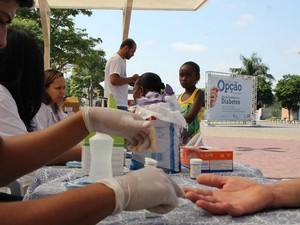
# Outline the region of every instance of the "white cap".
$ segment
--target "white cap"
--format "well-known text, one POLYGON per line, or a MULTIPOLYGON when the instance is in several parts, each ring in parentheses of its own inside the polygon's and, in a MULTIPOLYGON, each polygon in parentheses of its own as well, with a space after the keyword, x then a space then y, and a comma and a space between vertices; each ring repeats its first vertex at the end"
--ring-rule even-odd
POLYGON ((191 159, 190 160, 190 164, 201 164, 202 163, 202 159, 197 158, 193 158, 191 159))

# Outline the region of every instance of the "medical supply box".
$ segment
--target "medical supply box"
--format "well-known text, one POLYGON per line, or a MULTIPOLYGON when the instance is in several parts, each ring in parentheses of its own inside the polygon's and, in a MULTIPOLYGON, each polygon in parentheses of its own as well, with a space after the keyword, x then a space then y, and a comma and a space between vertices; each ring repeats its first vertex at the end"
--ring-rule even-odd
POLYGON ((190 159, 195 158, 199 158, 203 160, 201 168, 201 172, 232 172, 233 170, 233 150, 221 149, 212 149, 200 146, 181 146, 180 157, 182 166, 184 166, 190 168, 190 159))

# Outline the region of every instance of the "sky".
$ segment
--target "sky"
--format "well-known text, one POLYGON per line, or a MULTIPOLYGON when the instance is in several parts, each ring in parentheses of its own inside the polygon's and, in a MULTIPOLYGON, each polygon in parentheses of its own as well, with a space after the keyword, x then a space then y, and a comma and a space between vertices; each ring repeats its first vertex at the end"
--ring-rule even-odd
MULTIPOLYGON (((153 72, 158 74, 164 83, 170 84, 177 95, 185 91, 179 83, 179 68, 185 61, 194 61, 201 67, 201 78, 197 85, 200 89, 205 87, 205 77, 206 71, 213 71, 229 73, 229 68, 242 67, 241 55, 249 58, 255 52, 269 68, 268 72, 276 78, 274 85, 286 74, 300 74, 300 0, 277 1, 271 0, 208 0, 205 5, 196 11, 146 11, 136 10, 132 11, 129 33, 129 37, 134 39, 137 44, 137 50, 134 56, 127 63, 127 75, 130 76, 136 73, 141 75, 146 72, 153 72)), ((90 37, 101 38, 102 42, 98 47, 105 51, 107 59, 118 50, 122 40, 122 10, 93 10, 93 16, 79 16, 74 19, 76 28, 85 28, 90 37)))

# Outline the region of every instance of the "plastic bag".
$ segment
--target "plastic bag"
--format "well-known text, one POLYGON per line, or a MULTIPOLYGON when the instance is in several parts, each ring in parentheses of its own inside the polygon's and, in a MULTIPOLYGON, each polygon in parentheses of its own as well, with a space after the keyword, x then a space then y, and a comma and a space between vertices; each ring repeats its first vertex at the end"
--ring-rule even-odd
POLYGON ((138 105, 135 112, 140 115, 147 120, 151 120, 152 124, 156 130, 158 141, 158 151, 156 152, 146 151, 145 156, 152 158, 158 161, 157 167, 163 168, 165 171, 173 173, 180 172, 181 168, 180 159, 181 133, 181 129, 186 126, 186 122, 184 118, 180 112, 180 108, 176 98, 174 94, 170 96, 162 96, 158 94, 153 92, 149 92, 146 96, 141 99, 140 103, 142 102, 145 104, 138 105))

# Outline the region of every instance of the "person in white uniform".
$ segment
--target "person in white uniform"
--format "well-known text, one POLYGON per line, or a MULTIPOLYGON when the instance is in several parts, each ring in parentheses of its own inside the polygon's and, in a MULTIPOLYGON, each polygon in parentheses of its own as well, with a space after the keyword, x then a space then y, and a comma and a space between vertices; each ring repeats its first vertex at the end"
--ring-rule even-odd
MULTIPOLYGON (((43 96, 42 101, 43 101, 39 110, 35 117, 36 124, 38 130, 44 129, 66 118, 68 116, 62 110, 61 105, 63 101, 65 94, 65 79, 63 73, 53 69, 49 69, 45 71, 45 76, 43 96)), ((51 162, 50 165, 54 165, 58 164, 59 165, 64 164, 68 161, 81 161, 81 152, 82 148, 80 142, 78 144, 71 148, 70 150, 51 162)))
POLYGON ((62 111, 61 105, 65 96, 65 79, 63 73, 53 69, 49 69, 45 71, 44 91, 43 96, 43 101, 41 107, 38 112, 36 116, 37 124, 39 129, 44 129, 66 118, 68 116, 62 111))
MULTIPOLYGON (((43 71, 37 70, 37 68, 43 70, 43 60, 40 59, 41 53, 37 51, 38 49, 33 46, 31 50, 27 50, 29 55, 18 62, 19 58, 23 57, 24 53, 23 49, 27 47, 25 43, 19 40, 18 36, 12 36, 10 41, 16 43, 14 49, 10 49, 8 45, 6 48, 12 54, 1 54, 0 86, 0 137, 5 138, 12 136, 29 133, 34 131, 37 129, 33 121, 35 115, 39 109, 41 103, 44 77, 43 71), (36 58, 35 62, 33 62, 32 58, 36 58), (19 70, 23 71, 20 74, 19 70)), ((27 186, 30 184, 35 173, 34 172, 18 178, 18 180, 22 188, 22 191, 25 191, 27 186)))

